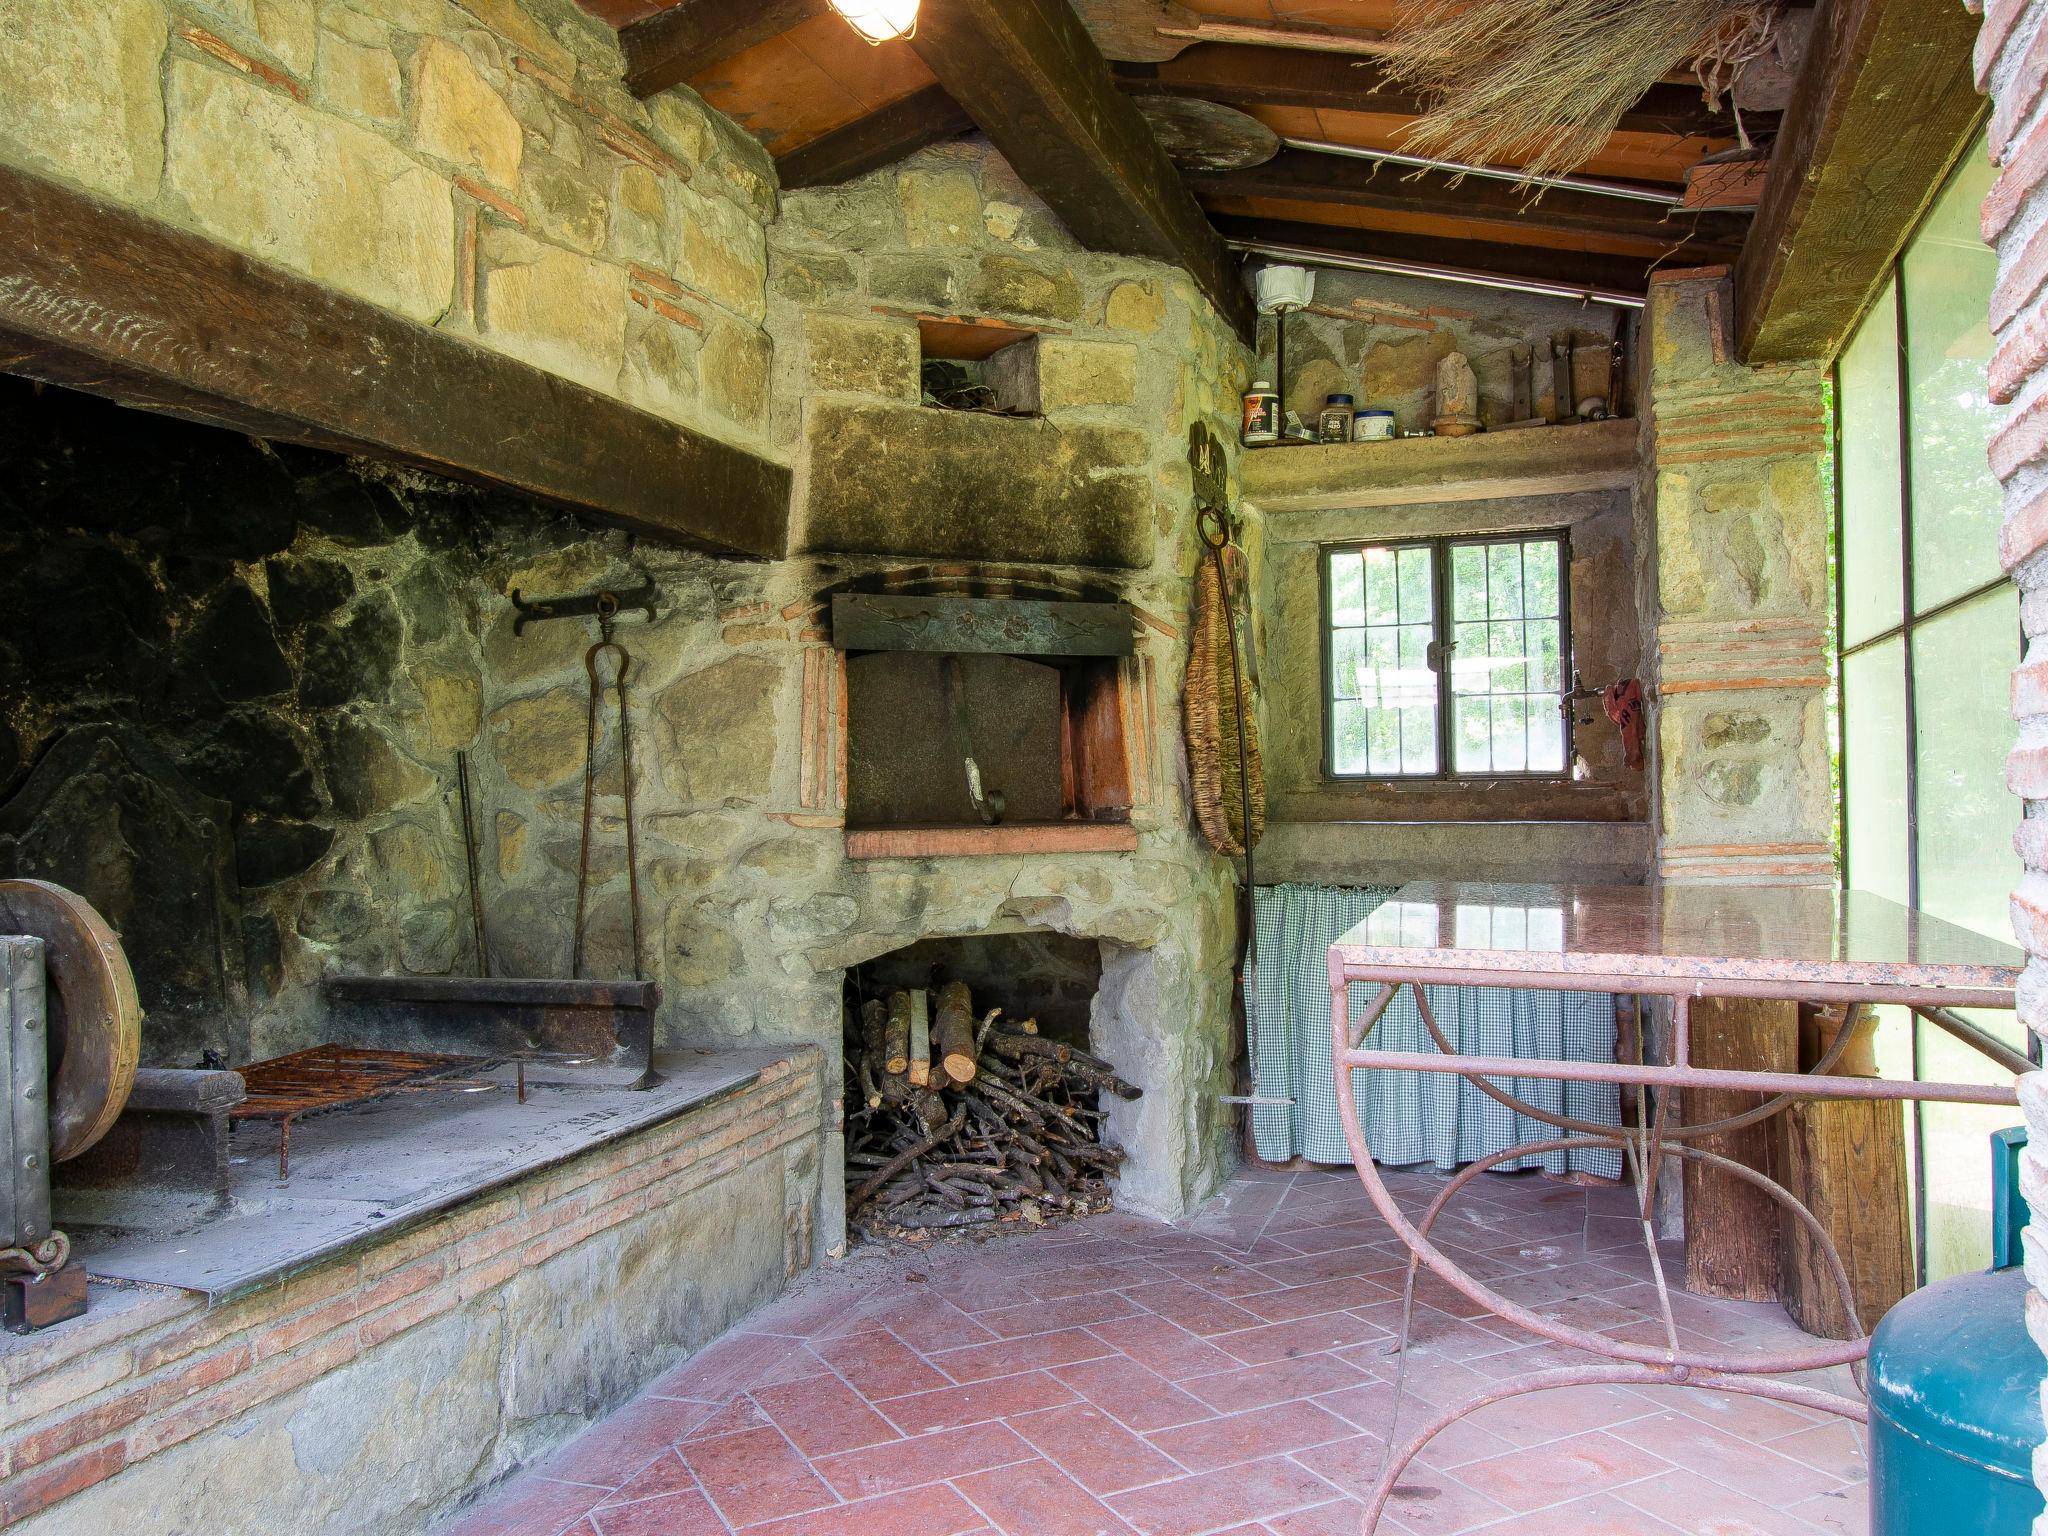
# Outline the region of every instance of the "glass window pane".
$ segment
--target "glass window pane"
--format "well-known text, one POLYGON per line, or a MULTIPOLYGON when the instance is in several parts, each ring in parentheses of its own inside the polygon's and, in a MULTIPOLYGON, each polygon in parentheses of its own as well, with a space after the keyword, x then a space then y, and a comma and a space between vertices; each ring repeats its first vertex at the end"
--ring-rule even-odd
POLYGON ((1529 617, 1551 617, 1560 613, 1558 564, 1559 546, 1544 540, 1523 545, 1524 601, 1525 611, 1529 617))
POLYGON ((1906 784, 1907 747, 1903 642, 1895 637, 1844 658, 1842 666, 1842 771, 1845 802, 1843 822, 1848 885, 1904 904, 1909 898, 1906 784))
POLYGON ((1514 544, 1499 544, 1489 547, 1488 558, 1489 616, 1496 618, 1517 618, 1521 616, 1521 546, 1514 544))
POLYGON ((1452 618, 1458 647, 1452 665, 1453 692, 1474 702, 1470 709, 1461 705, 1454 734, 1452 768, 1459 773, 1561 772, 1565 764, 1562 722, 1557 717, 1557 699, 1562 687, 1564 637, 1561 613, 1562 543, 1554 536, 1505 543, 1453 546, 1452 618))
POLYGON ((1338 626, 1361 626, 1365 621, 1363 575, 1361 556, 1357 551, 1332 551, 1330 560, 1331 623, 1338 626))
POLYGON ((1399 618, 1394 551, 1383 549, 1369 549, 1364 552, 1366 596, 1366 622, 1370 625, 1388 625, 1397 623, 1399 618))
POLYGON ((2020 657, 2018 594, 2009 584, 1916 627, 1914 641, 1917 783, 1922 832, 1919 842, 1919 906, 1932 914, 2010 943, 2012 937, 2007 900, 2022 871, 2011 841, 2020 819, 2021 803, 2005 786, 2005 761, 2016 739, 2009 701, 2010 674, 2020 657))
POLYGON ((1924 612, 1998 576, 1997 535, 2002 513, 1999 487, 1987 464, 1986 448, 1999 412, 1988 399, 1986 370, 1993 348, 1987 322, 1988 300, 1995 278, 1997 260, 1980 235, 1979 208, 1996 174, 1980 139, 1965 155, 1901 259, 1907 368, 1907 408, 1915 611, 1924 612))
MULTIPOLYGON (((1930 1282, 1961 1273, 1985 1270, 1991 1264, 1990 1134, 2023 1122, 2018 1108, 1928 1102, 1919 1106, 1925 1184, 1927 1277, 1930 1282)), ((2011 1084, 2013 1075, 1936 1027, 1920 1022, 1920 1076, 1926 1080, 2011 1084)), ((1995 1015, 1973 1015, 1973 1022, 1989 1024, 1995 1015)), ((2006 1013, 2006 1032, 2019 1033, 2006 1013)))
POLYGON ((1431 585, 1429 551, 1418 547, 1399 551, 1398 565, 1400 621, 1406 624, 1429 624, 1432 620, 1434 603, 1431 585))
POLYGON ((1373 547, 1330 555, 1332 629, 1329 636, 1331 768, 1337 774, 1386 775, 1432 774, 1438 770, 1436 674, 1428 667, 1427 651, 1434 634, 1434 554, 1428 547, 1373 547))
POLYGON ((1841 355, 1837 369, 1840 440, 1839 483, 1842 505, 1840 564, 1843 645, 1850 646, 1897 626, 1902 616, 1900 405, 1895 289, 1888 283, 1841 355))

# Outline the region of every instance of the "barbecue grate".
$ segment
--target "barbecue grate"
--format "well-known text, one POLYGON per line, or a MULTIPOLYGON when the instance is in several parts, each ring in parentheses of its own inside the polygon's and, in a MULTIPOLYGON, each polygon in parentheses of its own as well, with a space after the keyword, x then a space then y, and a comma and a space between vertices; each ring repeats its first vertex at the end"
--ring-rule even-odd
POLYGON ((267 1120, 280 1125, 279 1180, 288 1178, 290 1133, 293 1122, 313 1114, 365 1104, 394 1094, 430 1086, 447 1086, 445 1079, 492 1065, 491 1058, 323 1045, 241 1067, 247 1097, 229 1111, 232 1121, 267 1120))

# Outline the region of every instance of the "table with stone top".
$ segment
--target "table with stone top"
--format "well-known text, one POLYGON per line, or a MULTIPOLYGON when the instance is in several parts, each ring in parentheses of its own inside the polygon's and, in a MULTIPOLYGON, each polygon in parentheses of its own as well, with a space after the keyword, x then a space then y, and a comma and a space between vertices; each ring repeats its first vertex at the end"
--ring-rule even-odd
POLYGON ((1821 887, 1711 885, 1617 886, 1426 881, 1406 885, 1329 947, 1334 1087, 1354 1166, 1374 1204, 1411 1251, 1400 1341, 1403 1380, 1417 1273, 1424 1266, 1473 1302, 1544 1338, 1586 1351, 1600 1363, 1534 1372, 1441 1413, 1384 1462, 1365 1525, 1371 1531, 1408 1462, 1441 1430, 1478 1407, 1529 1392, 1588 1384, 1690 1385, 1795 1403, 1863 1421, 1864 1402, 1777 1376, 1859 1363, 1868 1351, 1867 1336, 1760 1354, 1687 1343, 1673 1320, 1649 1204, 1661 1160, 1675 1155, 1744 1179, 1773 1197, 1814 1236, 1853 1315, 1849 1283, 1830 1236, 1798 1200, 1768 1177, 1696 1143, 1767 1118, 1806 1098, 1888 1098, 2013 1105, 2014 1089, 1980 1083, 1914 1082, 1833 1075, 1853 1032, 1844 1028, 1811 1073, 1698 1068, 1690 1063, 1690 1013, 1701 997, 1908 1005, 1952 1029, 1971 1030, 1952 1008, 2014 1009, 2023 954, 2016 948, 1868 893, 1821 887), (1458 1191, 1488 1168, 1575 1145, 1624 1151, 1640 1194, 1638 1215, 1663 1315, 1663 1341, 1640 1344, 1562 1323, 1495 1292, 1429 1240, 1431 1226, 1458 1191), (1506 1107, 1555 1128, 1558 1135, 1505 1149, 1462 1168, 1421 1216, 1411 1221, 1380 1178, 1356 1103, 1352 1076, 1358 1067, 1454 1073, 1506 1107), (1461 1055, 1437 1023, 1424 988, 1435 984, 1648 995, 1669 1000, 1662 1061, 1601 1062, 1461 1055), (1654 1111, 1639 1092, 1637 1125, 1616 1127, 1549 1112, 1520 1099, 1500 1078, 1606 1081, 1659 1091, 1654 1111), (1669 1125, 1670 1091, 1688 1087, 1768 1094, 1756 1108, 1701 1125, 1669 1125), (1437 1051, 1374 1050, 1363 1042, 1402 989, 1410 989, 1437 1051), (1353 1022, 1350 988, 1377 982, 1378 992, 1353 1022))

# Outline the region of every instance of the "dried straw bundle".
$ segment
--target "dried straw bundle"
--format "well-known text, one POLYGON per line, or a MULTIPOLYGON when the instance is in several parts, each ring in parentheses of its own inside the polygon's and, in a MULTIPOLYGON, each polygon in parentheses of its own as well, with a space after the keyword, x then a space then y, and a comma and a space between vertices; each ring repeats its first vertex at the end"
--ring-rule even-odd
MULTIPOLYGON (((1238 720, 1229 647, 1232 618, 1214 562, 1205 559, 1197 575, 1195 613, 1185 685, 1183 709, 1190 768, 1191 796, 1203 837, 1219 852, 1233 857, 1245 852, 1244 799, 1241 790, 1238 720)), ((1265 825, 1265 789, 1256 722, 1247 684, 1244 755, 1249 767, 1251 844, 1256 847, 1265 825)))
POLYGON ((1690 63, 1710 98, 1719 94, 1739 65, 1768 47, 1780 0, 1414 0, 1404 9, 1383 64, 1392 78, 1434 98, 1432 109, 1413 126, 1402 147, 1411 152, 1468 162, 1521 164, 1530 177, 1566 173, 1583 165, 1604 146, 1625 112, 1665 75, 1690 63))

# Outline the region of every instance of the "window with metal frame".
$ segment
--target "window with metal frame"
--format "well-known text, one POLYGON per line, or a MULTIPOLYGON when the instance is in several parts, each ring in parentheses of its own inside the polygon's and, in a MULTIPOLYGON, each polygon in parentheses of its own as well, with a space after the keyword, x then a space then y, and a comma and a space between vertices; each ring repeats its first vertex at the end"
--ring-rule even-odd
MULTIPOLYGON (((1837 641, 1843 881, 2000 939, 2011 938, 2006 900, 2021 871, 2011 841, 2022 808, 2003 783, 2003 764, 2015 736, 2006 689, 2022 646, 2017 587, 1998 565, 2001 492, 1986 463, 1985 444, 2003 414, 1988 398, 1986 368, 1994 345, 1985 320, 1997 263, 1978 232, 1977 211, 1994 173, 1980 142, 1962 159, 1836 363, 1837 641)), ((2020 1118, 2012 1109, 1916 1103, 1908 1108, 1916 1254, 1923 1281, 1984 1267, 1991 1229, 1986 1137, 2020 1118)), ((2011 1075, 1902 1008, 1879 1009, 1878 1058, 1886 1076, 1998 1082, 2011 1075)), ((2038 1048, 2011 1014, 1985 1011, 1966 1018, 2017 1051, 2038 1048)))
POLYGON ((1389 779, 1563 776, 1570 761, 1563 702, 1569 685, 1569 550, 1563 531, 1330 546, 1323 551, 1325 666, 1325 773, 1332 778, 1389 779))

